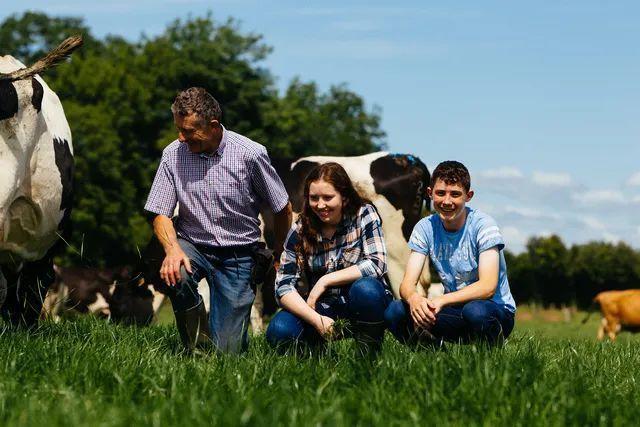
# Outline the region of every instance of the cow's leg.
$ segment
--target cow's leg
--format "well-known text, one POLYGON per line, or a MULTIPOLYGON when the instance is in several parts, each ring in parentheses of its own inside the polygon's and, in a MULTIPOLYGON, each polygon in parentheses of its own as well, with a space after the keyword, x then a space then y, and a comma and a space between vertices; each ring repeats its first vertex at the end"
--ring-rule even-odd
POLYGON ((1 267, 0 269, 0 309, 1 309, 6 299, 7 293, 7 280, 3 273, 1 267))
POLYGON ((615 341, 616 338, 616 334, 619 332, 620 328, 620 324, 617 318, 609 316, 607 316, 606 323, 606 332, 608 336, 611 341, 615 341))
POLYGON ((601 341, 604 339, 605 331, 607 327, 607 321, 605 317, 604 316, 601 320, 601 323, 597 333, 597 338, 600 342, 601 341))
POLYGON ((48 253, 44 258, 38 261, 25 263, 22 269, 18 272, 11 274, 11 279, 8 280, 8 289, 6 302, 2 308, 2 317, 14 326, 23 326, 30 327, 37 324, 45 297, 48 289, 55 279, 52 256, 48 253))
POLYGON ((251 308, 250 320, 251 324, 252 332, 255 334, 261 333, 264 329, 264 324, 262 316, 263 311, 264 307, 262 291, 260 287, 256 287, 256 294, 254 302, 251 308))

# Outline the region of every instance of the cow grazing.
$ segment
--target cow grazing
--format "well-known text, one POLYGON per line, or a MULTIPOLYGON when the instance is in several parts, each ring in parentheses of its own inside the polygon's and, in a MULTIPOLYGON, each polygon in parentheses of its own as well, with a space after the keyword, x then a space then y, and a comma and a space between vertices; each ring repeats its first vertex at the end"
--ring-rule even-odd
POLYGON ((110 319, 115 322, 143 326, 150 324, 163 296, 148 286, 140 286, 136 277, 131 278, 130 269, 126 268, 101 269, 78 267, 64 267, 54 266, 56 277, 54 284, 50 287, 43 305, 41 316, 57 320, 61 315, 75 313, 91 314, 101 317, 110 319))
POLYGON ((73 37, 64 41, 60 46, 28 68, 11 56, 0 56, 0 284, 6 292, 6 301, 0 301, 3 317, 13 324, 32 325, 37 322, 45 292, 54 279, 52 258, 55 244, 67 231, 71 211, 74 163, 71 133, 59 98, 37 74, 67 58, 82 42, 81 37, 73 37))
MULTIPOLYGON (((594 299, 594 304, 599 304, 602 315, 601 323, 597 333, 598 340, 603 340, 606 333, 611 341, 615 341, 618 333, 623 330, 636 331, 640 331, 640 289, 630 289, 632 290, 614 291, 607 291, 598 293, 594 299)), ((583 321, 584 324, 589 317, 588 315, 583 321)))

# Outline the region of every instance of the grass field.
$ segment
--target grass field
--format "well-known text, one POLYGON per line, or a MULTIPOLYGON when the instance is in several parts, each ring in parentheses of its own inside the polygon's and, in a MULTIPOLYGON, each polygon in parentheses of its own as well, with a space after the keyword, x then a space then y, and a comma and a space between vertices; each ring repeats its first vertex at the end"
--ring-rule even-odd
POLYGON ((0 332, 0 425, 96 425, 105 426, 138 425, 532 425, 634 425, 640 422, 640 358, 639 353, 640 335, 622 334, 617 344, 595 342, 597 315, 586 325, 579 324, 583 314, 574 315, 567 322, 560 312, 534 310, 526 307, 521 309, 514 334, 503 349, 450 345, 443 351, 413 351, 401 346, 388 335, 382 356, 371 364, 355 358, 351 341, 331 343, 323 354, 305 357, 275 355, 267 346, 263 336, 254 337, 248 354, 241 357, 212 355, 183 356, 174 326, 167 324, 140 329, 117 326, 91 318, 81 318, 56 324, 46 322, 33 332, 0 332))

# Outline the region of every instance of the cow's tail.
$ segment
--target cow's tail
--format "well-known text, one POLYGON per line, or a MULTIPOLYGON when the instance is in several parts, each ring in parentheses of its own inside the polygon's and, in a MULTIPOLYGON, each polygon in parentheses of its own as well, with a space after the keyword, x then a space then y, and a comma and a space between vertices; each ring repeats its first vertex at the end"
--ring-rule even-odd
POLYGON ((597 305, 599 305, 599 295, 596 295, 588 309, 588 313, 582 321, 583 322, 580 323, 585 324, 591 316, 592 314, 595 310, 597 305))
POLYGON ((13 81, 27 78, 57 65, 66 59, 78 48, 82 46, 83 42, 83 38, 79 34, 66 39, 46 55, 30 67, 22 69, 6 74, 0 74, 0 81, 5 80, 13 81))

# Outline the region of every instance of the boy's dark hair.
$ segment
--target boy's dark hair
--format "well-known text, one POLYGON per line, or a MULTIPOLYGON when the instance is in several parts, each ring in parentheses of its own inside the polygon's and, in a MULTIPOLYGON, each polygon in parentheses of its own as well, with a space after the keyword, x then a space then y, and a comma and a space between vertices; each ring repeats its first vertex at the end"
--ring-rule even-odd
POLYGON ((442 179, 447 185, 459 184, 467 191, 469 191, 471 186, 471 178, 468 170, 462 163, 455 161, 443 161, 436 167, 431 176, 430 185, 432 189, 438 179, 442 179))

